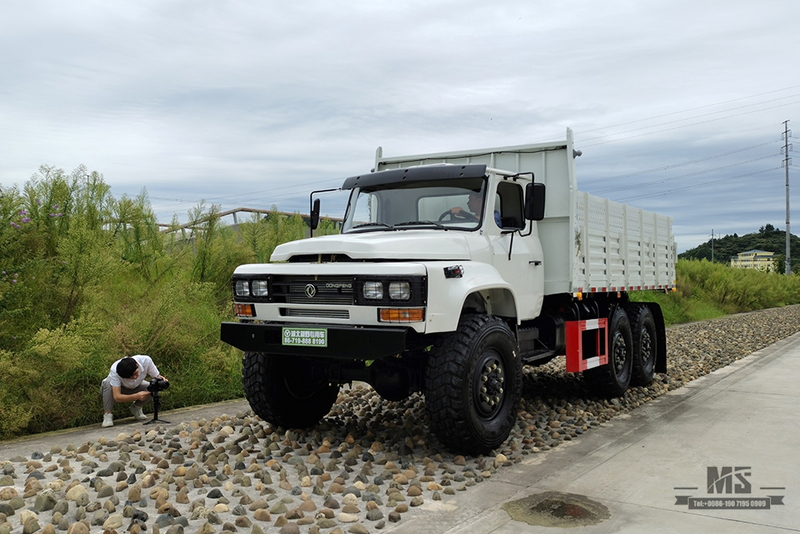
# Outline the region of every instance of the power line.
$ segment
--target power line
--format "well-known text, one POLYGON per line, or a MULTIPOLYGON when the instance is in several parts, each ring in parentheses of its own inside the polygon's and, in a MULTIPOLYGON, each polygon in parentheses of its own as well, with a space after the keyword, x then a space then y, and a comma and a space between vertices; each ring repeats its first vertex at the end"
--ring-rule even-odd
MULTIPOLYGON (((665 122, 654 125, 640 127, 620 132, 615 132, 615 134, 623 134, 647 129, 655 127, 678 123, 697 118, 706 117, 728 112, 752 107, 779 101, 800 96, 797 94, 793 94, 784 97, 746 105, 713 112, 665 122)), ((597 139, 601 139, 608 136, 600 136, 598 137, 586 139, 586 141, 591 141, 597 139)), ((797 103, 795 102, 791 102, 787 104, 797 103)))
MULTIPOLYGON (((601 142, 581 145, 585 147, 594 146, 627 140, 654 134, 710 123, 735 117, 779 108, 788 105, 800 103, 800 99, 786 104, 759 109, 707 120, 663 129, 615 139, 611 139, 601 142)), ((619 132, 622 134, 646 128, 638 128, 640 129, 631 130, 627 132, 619 132)), ((665 123, 656 125, 650 127, 657 127, 671 123, 665 123)), ((601 139, 608 136, 602 136, 591 139, 601 139)), ((680 121, 671 121, 674 122, 682 122, 680 121)), ((687 121, 693 118, 688 118, 687 121)))
POLYGON ((687 109, 635 120, 608 126, 582 131, 581 134, 589 133, 606 129, 629 125, 670 116, 677 115, 703 109, 757 97, 800 88, 800 84, 781 89, 769 91, 737 98, 687 109))
POLYGON ((636 171, 622 175, 584 180, 583 184, 589 184, 601 181, 605 183, 611 181, 663 171, 704 162, 710 160, 732 155, 776 143, 775 139, 761 143, 741 148, 731 151, 684 162, 649 169, 641 171, 636 171))
POLYGON ((618 202, 626 202, 640 199, 666 195, 672 193, 696 188, 737 179, 753 176, 778 170, 782 167, 774 167, 771 168, 739 175, 706 182, 699 183, 655 193, 645 194, 619 199, 618 202))
MULTIPOLYGON (((648 181, 649 182, 638 182, 635 186, 644 186, 667 182, 673 180, 687 178, 709 173, 758 161, 766 159, 774 158, 775 154, 771 154, 765 156, 722 166, 677 176, 648 181)), ((608 189, 602 189, 595 192, 598 194, 604 194, 627 189, 631 186, 619 186, 608 189)))

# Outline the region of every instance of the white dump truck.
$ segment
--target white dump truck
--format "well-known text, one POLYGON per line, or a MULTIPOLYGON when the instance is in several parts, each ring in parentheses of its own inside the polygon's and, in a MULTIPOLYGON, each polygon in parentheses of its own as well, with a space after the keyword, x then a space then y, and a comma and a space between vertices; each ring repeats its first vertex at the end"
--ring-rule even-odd
MULTIPOLYGON (((668 291, 674 287, 676 254, 670 218, 577 191, 572 133, 567 129, 566 138, 557 142, 388 158, 378 148, 373 171, 345 179, 340 190, 350 193, 340 233, 291 242, 276 248, 269 264, 240 265, 231 277, 237 321, 221 324, 221 340, 243 350, 243 387, 254 413, 271 423, 285 427, 310 427, 330 411, 341 385, 357 381, 368 382, 384 399, 399 400, 418 392, 424 394, 431 427, 442 443, 451 449, 476 454, 501 446, 516 421, 525 365, 538 365, 565 355, 567 372, 581 373, 596 395, 621 396, 629 386, 649 385, 656 372, 666 372, 666 348, 663 316, 657 303, 630 302, 628 293, 649 290, 668 291)), ((317 227, 324 192, 311 193, 311 228, 317 227)))

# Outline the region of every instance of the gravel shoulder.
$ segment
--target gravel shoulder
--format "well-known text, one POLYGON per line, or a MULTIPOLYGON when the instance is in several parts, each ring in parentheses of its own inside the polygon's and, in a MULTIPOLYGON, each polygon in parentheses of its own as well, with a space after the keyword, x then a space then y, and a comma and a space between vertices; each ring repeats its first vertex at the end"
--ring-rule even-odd
POLYGON ((89 427, 0 444, 0 533, 65 532, 202 532, 359 533, 389 530, 413 516, 417 507, 448 509, 445 504, 468 493, 472 487, 498 478, 498 471, 530 460, 547 461, 547 451, 579 439, 593 428, 800 330, 800 306, 790 306, 673 327, 667 331, 669 373, 657 375, 651 386, 631 389, 620 399, 605 400, 592 397, 580 376, 565 374, 561 360, 525 370, 523 399, 517 422, 508 441, 491 455, 474 457, 450 454, 428 430, 423 398, 417 395, 400 402, 386 402, 365 385, 342 390, 333 411, 315 428, 306 432, 277 430, 253 415, 243 401, 162 413, 161 417, 173 422, 144 425, 126 420, 112 428, 89 427))

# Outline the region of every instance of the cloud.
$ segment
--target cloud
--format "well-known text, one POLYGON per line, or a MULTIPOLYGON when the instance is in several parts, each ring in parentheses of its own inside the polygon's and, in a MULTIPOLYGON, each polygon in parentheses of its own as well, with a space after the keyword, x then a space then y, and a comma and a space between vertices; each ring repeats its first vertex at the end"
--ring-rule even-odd
POLYGON ((0 26, 0 147, 0 184, 22 183, 43 163, 71 169, 82 163, 102 173, 116 195, 137 195, 144 187, 164 223, 204 199, 225 209, 241 206, 305 210, 310 189, 337 186, 343 177, 370 169, 378 144, 390 155, 521 144, 557 139, 571 126, 584 155, 578 160, 579 188, 673 216, 680 249, 697 245, 712 227, 723 233, 744 233, 784 220, 780 140, 782 123, 800 111, 800 86, 781 53, 799 42, 794 26, 800 7, 780 0, 695 2, 687 0, 614 3, 583 2, 453 1, 368 2, 182 1, 118 4, 81 0, 70 3, 33 0, 5 6, 0 26))

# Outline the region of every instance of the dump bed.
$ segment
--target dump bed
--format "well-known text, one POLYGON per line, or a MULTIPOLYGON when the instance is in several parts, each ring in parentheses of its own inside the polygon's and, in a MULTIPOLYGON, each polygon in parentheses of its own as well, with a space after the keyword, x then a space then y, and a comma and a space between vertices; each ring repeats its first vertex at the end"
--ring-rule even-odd
POLYGON ((395 157, 384 157, 380 147, 376 154, 375 170, 444 163, 461 164, 480 163, 492 168, 517 173, 534 172, 535 181, 546 185, 545 219, 535 223, 544 253, 544 294, 588 292, 610 292, 668 288, 674 285, 676 256, 671 218, 577 191, 572 131, 568 129, 566 139, 556 142, 453 152, 395 157))

